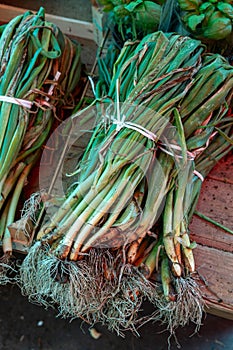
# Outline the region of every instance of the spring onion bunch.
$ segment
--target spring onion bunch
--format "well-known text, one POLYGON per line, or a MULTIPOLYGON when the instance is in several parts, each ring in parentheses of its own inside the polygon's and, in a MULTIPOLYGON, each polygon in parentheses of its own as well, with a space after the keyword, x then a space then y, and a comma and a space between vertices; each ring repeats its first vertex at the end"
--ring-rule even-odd
MULTIPOLYGON (((194 204, 198 196, 201 181, 214 163, 218 159, 229 150, 232 136, 232 118, 230 114, 233 89, 233 69, 222 56, 206 53, 203 44, 199 41, 173 33, 156 32, 143 38, 140 43, 127 41, 112 69, 108 69, 103 58, 100 65, 100 78, 96 88, 96 98, 97 114, 91 137, 77 168, 75 180, 63 202, 50 219, 41 226, 37 235, 37 241, 30 250, 21 267, 20 274, 23 292, 32 300, 47 305, 56 305, 62 316, 80 317, 91 324, 101 322, 120 334, 122 329, 136 330, 136 326, 146 320, 136 318, 143 300, 147 299, 155 305, 155 311, 151 317, 165 322, 171 332, 178 326, 192 321, 200 325, 203 309, 203 302, 197 285, 192 277, 195 267, 192 249, 194 245, 189 238, 188 226, 194 204), (204 160, 210 149, 213 159, 204 160), (115 101, 114 105, 105 104, 109 101, 115 101)), ((73 120, 83 117, 80 112, 72 116, 73 120)))
POLYGON ((14 222, 22 191, 27 181, 28 175, 41 154, 42 148, 53 125, 58 120, 57 115, 62 119, 65 105, 71 109, 74 104, 74 99, 77 94, 81 71, 80 52, 80 45, 72 41, 61 32, 57 26, 45 20, 44 8, 42 8, 35 14, 29 11, 14 18, 8 23, 1 27, 0 46, 0 127, 1 131, 0 142, 0 238, 4 255, 1 261, 3 266, 12 254, 12 244, 9 226, 14 222))
MULTIPOLYGON (((233 135, 232 122, 232 68, 222 56, 214 54, 201 54, 202 62, 194 76, 188 90, 171 114, 170 122, 175 126, 182 151, 181 164, 175 163, 179 168, 178 176, 173 174, 173 181, 170 185, 160 223, 155 227, 158 237, 157 242, 148 257, 145 247, 151 248, 151 238, 140 239, 132 244, 129 253, 130 262, 134 262, 137 266, 148 269, 148 278, 157 270, 157 274, 162 278, 164 305, 161 305, 161 299, 155 294, 155 305, 158 310, 155 314, 161 321, 163 313, 171 333, 179 325, 183 325, 191 320, 198 324, 201 324, 201 312, 203 303, 199 289, 194 280, 189 278, 195 271, 195 263, 192 251, 196 244, 189 241, 188 228, 200 189, 201 184, 204 178, 220 158, 232 149, 232 139, 233 135), (188 159, 188 156, 194 157, 192 161, 188 159)), ((123 74, 125 79, 127 66, 132 68, 131 55, 118 77, 116 68, 115 75, 119 80, 123 74)), ((129 99, 131 94, 124 96, 127 89, 122 89, 123 98, 129 99)), ((106 69, 100 72, 106 77, 106 69)), ((121 82, 127 84, 127 78, 121 82)), ((129 75, 134 76, 128 68, 129 75)), ((147 83, 146 88, 150 83, 149 78, 147 83)), ((173 63, 168 65, 171 69, 173 63)), ((106 82, 110 80, 103 78, 106 82)))

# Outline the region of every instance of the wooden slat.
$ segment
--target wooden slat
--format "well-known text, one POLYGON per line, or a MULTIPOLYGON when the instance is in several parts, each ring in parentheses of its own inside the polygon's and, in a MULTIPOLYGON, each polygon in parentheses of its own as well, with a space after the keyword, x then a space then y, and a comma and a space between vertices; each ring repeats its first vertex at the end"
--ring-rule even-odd
MULTIPOLYGON (((232 230, 233 230, 233 185, 210 179, 207 179, 204 183, 202 189, 200 199, 198 203, 197 210, 203 214, 232 230)), ((193 239, 198 243, 225 251, 233 252, 233 236, 220 228, 194 215, 190 228, 193 239)))
POLYGON ((217 179, 224 179, 232 181, 233 184, 233 155, 231 152, 231 154, 218 162, 217 166, 215 166, 215 167, 207 177, 207 178, 211 178, 214 177, 217 179))
MULTIPOLYGON (((229 154, 229 156, 225 158, 215 166, 215 167, 211 172, 209 177, 203 183, 199 200, 197 206, 197 210, 203 214, 232 230, 233 230, 233 184, 216 180, 219 179, 226 179, 233 180, 233 154, 229 154), (216 179, 212 179, 213 176, 216 179)), ((194 215, 190 228, 193 241, 194 240, 198 243, 221 250, 233 253, 233 235, 210 223, 194 215)))
POLYGON ((217 303, 209 300, 205 298, 206 300, 206 312, 213 315, 223 318, 231 320, 233 320, 233 309, 232 307, 221 303, 217 303))
MULTIPOLYGON (((66 34, 90 40, 93 40, 93 25, 92 23, 75 19, 59 16, 49 14, 45 14, 46 20, 51 22, 58 26, 63 33, 66 34)), ((1 4, 0 5, 0 23, 7 23, 13 18, 23 13, 28 10, 23 8, 1 4)))
MULTIPOLYGON (((233 251, 233 240, 231 234, 228 233, 218 228, 218 229, 213 225, 204 221, 204 220, 200 219, 196 216, 193 220, 191 226, 190 224, 191 234, 192 240, 202 245, 204 245, 208 247, 212 247, 220 250, 227 251, 232 253, 233 251)), ((218 217, 216 217, 215 220, 218 220, 218 217)))
POLYGON ((198 204, 197 210, 204 214, 209 216, 209 217, 232 230, 233 230, 233 184, 230 184, 210 179, 206 179, 202 187, 201 199, 198 204))
MULTIPOLYGON (((208 304, 207 312, 226 318, 233 319, 233 235, 194 215, 193 219, 190 226, 191 234, 191 238, 197 242, 197 247, 194 251, 197 272, 200 274, 200 285, 202 286, 203 294, 208 304)), ((233 184, 230 183, 233 179, 233 155, 232 153, 217 164, 203 184, 200 197, 197 206, 197 210, 209 217, 229 228, 233 230, 233 184)))
POLYGON ((194 252, 195 257, 197 266, 196 267, 198 273, 203 281, 203 295, 209 300, 215 303, 224 304, 228 305, 233 310, 233 272, 233 254, 228 252, 224 252, 220 250, 200 245, 198 245, 194 252))

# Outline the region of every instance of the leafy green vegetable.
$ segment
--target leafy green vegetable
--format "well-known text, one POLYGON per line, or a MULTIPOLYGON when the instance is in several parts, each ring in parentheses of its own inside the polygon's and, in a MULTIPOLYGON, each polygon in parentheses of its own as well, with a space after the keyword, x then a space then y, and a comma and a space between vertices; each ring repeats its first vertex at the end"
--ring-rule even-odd
POLYGON ((219 1, 215 0, 210 0, 206 1, 200 0, 193 1, 189 0, 178 0, 178 2, 181 13, 180 13, 183 23, 191 33, 194 37, 201 38, 205 38, 211 40, 220 40, 228 38, 232 35, 233 13, 233 5, 232 1, 228 0, 219 1))

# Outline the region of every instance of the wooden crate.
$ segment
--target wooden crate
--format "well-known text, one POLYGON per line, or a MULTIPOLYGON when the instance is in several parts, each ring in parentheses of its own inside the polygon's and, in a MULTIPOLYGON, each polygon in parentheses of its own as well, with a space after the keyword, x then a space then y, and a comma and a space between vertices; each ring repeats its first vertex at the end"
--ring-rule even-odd
MULTIPOLYGON (((90 40, 93 40, 94 31, 93 28, 93 24, 89 22, 65 17, 48 14, 46 14, 46 20, 51 22, 58 26, 62 32, 69 35, 76 36, 90 40)), ((8 5, 0 4, 0 23, 5 23, 9 22, 13 18, 24 13, 27 9, 22 8, 8 5)))

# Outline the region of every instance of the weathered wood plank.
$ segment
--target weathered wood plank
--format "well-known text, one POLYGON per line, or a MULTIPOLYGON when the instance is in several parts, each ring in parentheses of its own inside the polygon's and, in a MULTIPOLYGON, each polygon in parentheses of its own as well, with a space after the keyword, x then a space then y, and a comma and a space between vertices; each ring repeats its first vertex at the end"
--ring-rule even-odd
MULTIPOLYGON (((233 184, 230 184, 210 179, 206 179, 202 187, 201 193, 197 207, 198 211, 232 230, 233 230, 233 184)), ((233 252, 233 235, 198 217, 194 215, 190 227, 192 238, 197 242, 207 246, 214 247, 221 250, 233 252)), ((216 165, 216 170, 219 168, 216 165)))
MULTIPOLYGON (((208 247, 212 247, 220 250, 227 251, 233 253, 233 238, 231 234, 224 231, 219 228, 217 228, 212 224, 208 223, 202 219, 198 218, 199 217, 194 217, 190 226, 192 240, 193 240, 202 245, 204 245, 208 247)), ((218 217, 216 217, 215 220, 218 220, 218 217)))
MULTIPOLYGON (((194 252, 197 272, 200 276, 200 283, 203 293, 208 305, 207 312, 223 317, 233 319, 233 235, 194 215, 193 219, 190 226, 191 236, 198 244, 194 252)), ((209 217, 233 230, 233 184, 230 183, 233 179, 233 154, 231 153, 217 164, 203 184, 200 197, 197 206, 197 210, 209 217)))
MULTIPOLYGON (((93 24, 90 22, 83 21, 71 18, 46 14, 45 15, 46 20, 51 22, 57 25, 63 33, 78 37, 87 39, 94 40, 94 35, 93 24)), ((7 23, 13 18, 28 10, 23 8, 1 4, 0 5, 0 23, 7 23)))
POLYGON ((197 206, 197 210, 222 224, 227 227, 233 230, 233 184, 230 184, 210 179, 206 179, 203 184, 202 188, 201 195, 199 202, 197 206))
POLYGON ((206 246, 198 245, 194 252, 195 259, 196 259, 198 276, 200 276, 200 284, 202 289, 203 295, 208 302, 210 309, 212 309, 212 313, 217 310, 220 310, 225 313, 228 318, 233 317, 233 254, 228 252, 224 252, 215 248, 211 248, 206 246))
POLYGON ((218 162, 218 163, 208 176, 208 178, 212 178, 224 181, 224 178, 226 181, 229 180, 233 183, 233 153, 231 152, 230 154, 223 159, 218 162))

